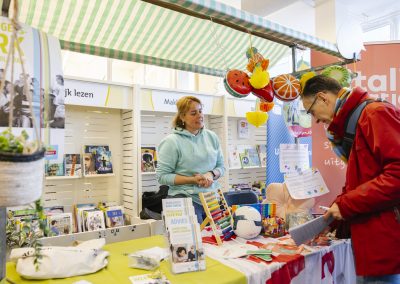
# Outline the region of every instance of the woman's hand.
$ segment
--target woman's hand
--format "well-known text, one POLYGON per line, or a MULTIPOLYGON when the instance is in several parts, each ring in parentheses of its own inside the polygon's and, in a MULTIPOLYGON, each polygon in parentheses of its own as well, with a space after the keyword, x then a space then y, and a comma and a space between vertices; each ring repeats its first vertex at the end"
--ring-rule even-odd
POLYGON ((201 174, 195 174, 194 177, 195 183, 200 187, 202 187, 207 188, 211 186, 213 182, 213 178, 211 173, 207 172, 209 173, 201 174))

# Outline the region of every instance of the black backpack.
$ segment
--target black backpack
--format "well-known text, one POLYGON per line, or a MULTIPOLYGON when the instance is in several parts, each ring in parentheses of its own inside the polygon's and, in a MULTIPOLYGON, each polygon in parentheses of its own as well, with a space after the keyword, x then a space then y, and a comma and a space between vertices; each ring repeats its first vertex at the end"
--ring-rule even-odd
POLYGON ((356 130, 359 118, 361 114, 364 109, 369 103, 376 102, 385 102, 381 99, 379 98, 374 100, 372 99, 366 100, 359 104, 352 112, 349 116, 345 123, 345 133, 341 145, 345 153, 344 153, 347 160, 349 157, 350 153, 354 140, 356 132, 356 130))

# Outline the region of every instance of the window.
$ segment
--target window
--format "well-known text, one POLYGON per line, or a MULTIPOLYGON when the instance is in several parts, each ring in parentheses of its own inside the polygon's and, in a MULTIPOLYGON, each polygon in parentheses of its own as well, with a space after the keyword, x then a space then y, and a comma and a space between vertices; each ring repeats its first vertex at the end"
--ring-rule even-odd
POLYGON ((64 75, 69 76, 87 78, 92 79, 103 80, 107 80, 107 58, 80 53, 63 50, 62 49, 61 54, 63 63, 63 67, 64 75))
POLYGON ((390 41, 391 39, 391 27, 388 23, 387 25, 381 26, 381 27, 370 30, 363 33, 363 40, 364 42, 383 41, 390 41))

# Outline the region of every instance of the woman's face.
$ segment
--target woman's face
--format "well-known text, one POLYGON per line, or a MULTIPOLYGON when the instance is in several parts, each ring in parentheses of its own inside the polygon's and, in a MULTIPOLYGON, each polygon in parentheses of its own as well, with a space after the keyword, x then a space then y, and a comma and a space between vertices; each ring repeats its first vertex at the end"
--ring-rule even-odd
POLYGON ((202 109, 202 105, 196 102, 192 101, 190 105, 189 109, 181 118, 184 123, 184 128, 190 132, 194 134, 197 134, 200 129, 204 127, 204 115, 202 109))

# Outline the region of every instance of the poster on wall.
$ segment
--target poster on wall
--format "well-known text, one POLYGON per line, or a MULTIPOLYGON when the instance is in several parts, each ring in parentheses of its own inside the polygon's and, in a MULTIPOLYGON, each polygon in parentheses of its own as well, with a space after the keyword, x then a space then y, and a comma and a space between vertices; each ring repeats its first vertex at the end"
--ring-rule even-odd
MULTIPOLYGON (((280 156, 280 152, 281 144, 295 144, 295 138, 289 130, 286 124, 284 114, 285 110, 284 108, 284 104, 281 100, 274 99, 275 104, 273 109, 269 113, 269 118, 267 122, 267 154, 267 184, 276 182, 280 183, 284 182, 284 174, 280 170, 281 165, 280 156)), ((302 137, 298 139, 300 144, 307 144, 308 149, 311 149, 311 137, 310 136, 306 137, 302 137)), ((308 151, 309 161, 311 161, 311 151, 308 151)))
MULTIPOLYGON (((358 76, 352 81, 352 87, 358 86, 367 90, 371 96, 380 97, 400 108, 400 58, 395 56, 400 48, 400 43, 379 43, 375 44, 365 44, 365 51, 361 51, 361 61, 347 66, 351 70, 357 72, 358 76)), ((345 183, 346 164, 333 153, 331 145, 326 138, 325 134, 327 125, 317 124, 313 120, 312 131, 312 146, 313 157, 312 162, 313 166, 319 169, 330 191, 330 192, 322 197, 317 198, 315 208, 319 212, 318 205, 330 205, 339 193, 340 194, 345 183)), ((334 58, 316 51, 312 51, 312 66, 318 66, 338 61, 334 58)))
POLYGON ((21 61, 17 52, 14 61, 14 69, 13 76, 11 76, 11 66, 12 62, 10 62, 6 73, 5 70, 7 55, 10 51, 12 28, 9 18, 4 17, 0 17, 1 24, 0 39, 1 37, 0 52, 0 78, 5 77, 5 86, 0 92, 0 131, 4 130, 10 125, 9 118, 9 113, 12 112, 13 116, 11 123, 14 133, 18 134, 24 129, 27 131, 31 139, 37 139, 34 132, 33 123, 35 122, 40 134, 42 141, 47 145, 57 145, 56 159, 54 159, 54 146, 52 149, 52 163, 63 163, 64 143, 65 113, 64 98, 64 79, 62 70, 61 51, 60 45, 58 40, 26 25, 21 25, 21 29, 16 36, 21 48, 23 65, 26 73, 24 78, 21 61), (31 111, 29 102, 26 91, 32 96, 32 111, 31 111), (14 96, 12 100, 13 107, 11 110, 11 92, 13 86, 14 96), (25 90, 24 83, 26 79, 29 90, 25 90))

